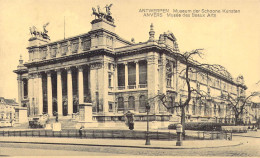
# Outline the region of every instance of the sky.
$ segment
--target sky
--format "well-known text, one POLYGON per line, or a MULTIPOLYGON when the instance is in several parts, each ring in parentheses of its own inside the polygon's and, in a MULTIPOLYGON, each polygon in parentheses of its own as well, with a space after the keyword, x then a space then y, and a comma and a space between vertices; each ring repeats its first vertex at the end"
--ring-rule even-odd
POLYGON ((112 15, 115 20, 116 29, 116 33, 123 38, 130 41, 133 37, 136 42, 146 42, 149 38, 149 34, 150 24, 153 23, 155 32, 155 38, 158 39, 159 35, 164 32, 171 31, 176 37, 181 52, 190 51, 195 49, 202 48, 205 55, 202 62, 213 64, 219 64, 225 67, 231 73, 234 78, 241 74, 244 76, 245 82, 248 88, 248 92, 257 90, 255 85, 260 79, 260 22, 259 18, 260 10, 260 0, 220 0, 216 1, 198 0, 195 1, 191 0, 162 0, 158 1, 152 0, 126 0, 128 1, 116 0, 97 1, 89 0, 0 0, 0 73, 0 96, 7 98, 17 98, 18 94, 17 85, 17 76, 13 72, 17 67, 21 54, 25 62, 28 61, 28 52, 26 48, 28 45, 28 39, 31 37, 29 29, 33 25, 42 31, 42 25, 48 22, 47 30, 52 41, 60 40, 64 38, 64 17, 65 19, 65 38, 89 32, 91 28, 90 22, 95 18, 92 14, 92 7, 97 8, 98 4, 105 12, 104 5, 112 3, 111 9, 112 15), (200 10, 202 13, 202 9, 217 10, 226 9, 231 10, 235 9, 240 11, 240 13, 220 13, 213 17, 167 17, 166 13, 161 16, 151 17, 144 16, 140 9, 168 9, 171 14, 173 9, 184 10, 200 10))

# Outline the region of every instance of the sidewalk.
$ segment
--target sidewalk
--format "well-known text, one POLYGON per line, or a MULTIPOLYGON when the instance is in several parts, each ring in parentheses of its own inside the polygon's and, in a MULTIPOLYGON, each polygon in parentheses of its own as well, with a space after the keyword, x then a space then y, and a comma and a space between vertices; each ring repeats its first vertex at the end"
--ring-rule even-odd
POLYGON ((260 138, 260 131, 259 130, 257 131, 249 131, 246 133, 234 133, 233 136, 248 137, 256 138, 260 138))
POLYGON ((145 140, 139 140, 117 139, 87 139, 65 138, 49 138, 43 137, 45 138, 33 137, 0 137, 0 142, 3 143, 24 143, 47 144, 68 145, 74 145, 91 146, 112 147, 118 147, 139 148, 164 149, 191 149, 210 148, 214 148, 232 146, 236 146, 241 145, 244 143, 238 141, 216 140, 201 140, 187 141, 183 141, 183 146, 176 146, 176 141, 165 141, 151 140, 151 145, 145 145, 145 140))

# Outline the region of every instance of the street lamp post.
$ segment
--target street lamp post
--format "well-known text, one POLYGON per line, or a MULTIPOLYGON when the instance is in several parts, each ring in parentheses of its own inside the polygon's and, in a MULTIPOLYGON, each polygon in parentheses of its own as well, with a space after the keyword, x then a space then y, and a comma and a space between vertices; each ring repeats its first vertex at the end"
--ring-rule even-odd
POLYGON ((149 118, 148 114, 149 116, 150 106, 148 102, 146 105, 147 119, 147 130, 146 137, 146 141, 145 145, 151 145, 150 141, 149 132, 149 118))

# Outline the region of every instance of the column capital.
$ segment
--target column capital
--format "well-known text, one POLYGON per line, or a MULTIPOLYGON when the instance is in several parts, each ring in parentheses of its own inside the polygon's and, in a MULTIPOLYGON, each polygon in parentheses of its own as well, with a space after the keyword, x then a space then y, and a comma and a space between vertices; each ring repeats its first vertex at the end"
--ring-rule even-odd
POLYGON ((71 73, 71 67, 65 67, 65 70, 67 70, 67 73, 71 73))
POLYGON ((61 69, 56 69, 54 70, 58 73, 56 74, 61 74, 61 69))
POLYGON ((33 79, 34 78, 34 74, 32 73, 28 75, 29 80, 30 79, 33 79))
POLYGON ((51 71, 46 71, 46 73, 48 77, 51 76, 51 71))
POLYGON ((127 65, 128 65, 128 62, 126 61, 122 64, 127 65))
POLYGON ((134 63, 139 64, 139 60, 135 60, 134 63))
POLYGON ((83 67, 85 66, 82 65, 77 65, 76 67, 80 73, 81 72, 83 71, 83 67))
POLYGON ((42 73, 40 72, 37 73, 38 77, 38 78, 42 78, 42 73))
POLYGON ((19 81, 22 80, 22 77, 19 73, 17 76, 17 80, 19 81))

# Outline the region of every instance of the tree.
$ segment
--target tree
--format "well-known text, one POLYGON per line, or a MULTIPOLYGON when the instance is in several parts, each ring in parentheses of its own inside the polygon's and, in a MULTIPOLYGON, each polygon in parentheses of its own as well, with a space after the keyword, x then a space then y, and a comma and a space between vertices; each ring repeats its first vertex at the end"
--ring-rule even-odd
POLYGON ((185 109, 189 104, 192 98, 192 94, 196 95, 196 99, 201 101, 202 102, 211 98, 210 93, 211 92, 206 92, 191 86, 191 81, 190 74, 193 73, 199 73, 204 76, 207 76, 207 72, 213 70, 211 71, 216 71, 220 73, 224 73, 229 76, 231 76, 230 75, 223 66, 216 64, 202 64, 195 61, 196 60, 193 59, 197 57, 202 58, 203 52, 202 54, 202 49, 197 49, 192 51, 183 53, 175 53, 176 57, 176 59, 180 61, 181 63, 185 65, 185 67, 180 71, 178 75, 182 76, 187 87, 185 96, 187 96, 183 102, 180 98, 179 104, 174 106, 175 107, 168 107, 166 104, 167 96, 163 95, 161 95, 160 99, 165 107, 168 109, 170 108, 174 108, 179 107, 181 110, 181 123, 183 128, 183 132, 182 134, 185 139, 185 117, 186 119, 185 109))
POLYGON ((249 112, 246 107, 252 105, 250 100, 252 97, 259 96, 259 92, 252 92, 250 95, 246 96, 237 96, 235 97, 230 94, 231 93, 223 94, 220 97, 221 99, 227 102, 227 106, 230 108, 233 113, 230 114, 233 115, 235 119, 235 125, 237 125, 241 124, 241 120, 240 120, 243 114, 249 113, 249 112))

